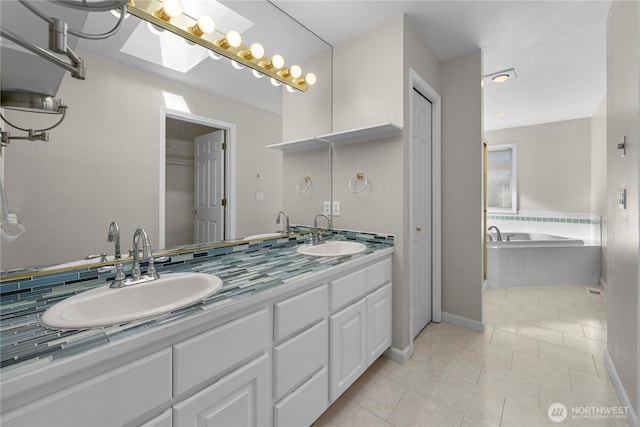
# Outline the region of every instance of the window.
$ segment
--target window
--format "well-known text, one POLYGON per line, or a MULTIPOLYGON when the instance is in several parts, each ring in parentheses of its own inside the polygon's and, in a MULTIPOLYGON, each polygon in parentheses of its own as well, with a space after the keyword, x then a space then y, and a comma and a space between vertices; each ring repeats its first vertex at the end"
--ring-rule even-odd
POLYGON ((503 145, 488 146, 487 161, 487 206, 489 212, 517 212, 517 155, 516 144, 507 144, 503 145))

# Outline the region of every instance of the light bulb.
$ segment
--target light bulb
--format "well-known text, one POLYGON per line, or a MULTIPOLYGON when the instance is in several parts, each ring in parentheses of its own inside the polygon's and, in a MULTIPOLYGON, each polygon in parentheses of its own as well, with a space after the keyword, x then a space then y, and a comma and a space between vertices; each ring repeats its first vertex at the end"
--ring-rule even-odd
POLYGON ((253 43, 250 47, 250 53, 253 58, 257 59, 261 59, 264 55, 264 49, 262 45, 258 43, 253 43))
POLYGON ((494 76, 492 79, 493 82, 497 83, 501 83, 506 81, 510 79, 509 74, 501 74, 494 76))
POLYGON ((244 68, 244 65, 241 64, 234 60, 230 60, 231 63, 234 68, 240 70, 244 68))
POLYGON ((155 16, 165 21, 169 21, 170 19, 179 17, 183 14, 183 9, 180 0, 163 0, 163 4, 161 8, 154 13, 155 16))
POLYGON ((309 86, 312 86, 316 84, 317 82, 317 77, 314 73, 310 72, 305 75, 304 80, 309 86))
POLYGON ((218 41, 219 46, 224 49, 227 49, 231 47, 237 48, 241 45, 242 41, 241 34, 234 30, 230 30, 224 38, 218 41))
POLYGON ((198 19, 197 23, 189 28, 189 31, 193 34, 197 36, 201 36, 204 34, 212 34, 215 30, 215 24, 214 20, 210 17, 206 15, 201 15, 198 19))
POLYGON ((278 87, 279 85, 280 87, 282 83, 275 79, 276 78, 271 78, 270 80, 272 85, 278 87))
POLYGON ((284 59, 281 55, 277 54, 272 56, 271 61, 273 68, 277 70, 282 68, 284 65, 284 59))
POLYGON ((222 58, 222 56, 218 54, 211 50, 208 50, 208 53, 209 57, 215 60, 218 60, 222 58))
POLYGON ((294 78, 298 78, 302 75, 302 71, 300 66, 296 65, 292 65, 289 69, 289 74, 294 78))
POLYGON ((254 77, 259 78, 263 78, 264 76, 263 74, 258 71, 254 69, 253 71, 252 69, 252 75, 253 73, 254 77))
POLYGON ((286 86, 287 91, 291 93, 295 93, 295 90, 290 86, 286 85, 285 88, 286 86))

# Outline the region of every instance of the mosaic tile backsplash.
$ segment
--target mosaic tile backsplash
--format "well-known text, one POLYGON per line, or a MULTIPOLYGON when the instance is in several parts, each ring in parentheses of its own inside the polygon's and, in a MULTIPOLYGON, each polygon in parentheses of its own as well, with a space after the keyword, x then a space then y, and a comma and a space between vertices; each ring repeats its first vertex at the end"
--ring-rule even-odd
MULTIPOLYGON (((311 257, 298 254, 294 248, 307 240, 306 234, 237 244, 230 246, 190 250, 176 255, 171 255, 167 261, 155 264, 159 273, 189 271, 215 274, 223 280, 223 286, 220 291, 202 302, 157 317, 104 328, 60 331, 42 326, 39 320, 44 311, 58 302, 83 291, 110 283, 115 277, 115 268, 103 273, 94 267, 0 281, 0 372, 4 375, 48 364, 54 360, 83 352, 95 347, 144 330, 150 329, 201 310, 205 307, 230 298, 246 296, 286 283, 305 274, 320 271, 340 264, 351 259, 394 246, 394 236, 358 232, 333 230, 325 232, 325 239, 358 241, 367 245, 368 249, 364 254, 344 257, 311 257)), ((131 262, 127 262, 124 269, 128 275, 131 270, 131 262)), ((143 272, 147 267, 142 263, 143 272)))

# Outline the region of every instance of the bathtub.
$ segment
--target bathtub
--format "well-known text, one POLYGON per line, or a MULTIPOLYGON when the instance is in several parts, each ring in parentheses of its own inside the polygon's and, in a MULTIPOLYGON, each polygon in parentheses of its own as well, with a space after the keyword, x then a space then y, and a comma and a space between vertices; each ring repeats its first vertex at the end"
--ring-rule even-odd
POLYGON ((539 233, 501 232, 503 241, 495 241, 496 233, 489 233, 495 240, 487 242, 487 287, 492 288, 520 286, 570 285, 595 285, 599 283, 600 277, 600 265, 601 250, 600 246, 585 245, 583 240, 539 233))

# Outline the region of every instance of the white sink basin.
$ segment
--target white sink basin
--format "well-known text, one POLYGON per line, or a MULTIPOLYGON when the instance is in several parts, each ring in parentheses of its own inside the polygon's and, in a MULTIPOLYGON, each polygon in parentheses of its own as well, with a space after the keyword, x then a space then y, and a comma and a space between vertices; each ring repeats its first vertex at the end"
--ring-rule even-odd
POLYGON ((281 233, 265 233, 261 234, 257 234, 244 237, 243 240, 267 239, 272 238, 280 237, 281 233))
POLYGON ((222 286, 222 280, 214 275, 202 273, 165 273, 157 280, 133 285, 122 288, 112 288, 108 285, 93 289, 63 300, 47 310, 42 317, 41 321, 46 326, 62 329, 82 329, 119 324, 155 316, 181 308, 200 301, 218 291, 222 286))
POLYGON ((297 250, 298 252, 306 255, 326 257, 337 256, 342 256, 358 254, 366 251, 367 247, 363 244, 357 242, 347 241, 326 241, 325 243, 314 245, 305 245, 299 246, 297 250))

